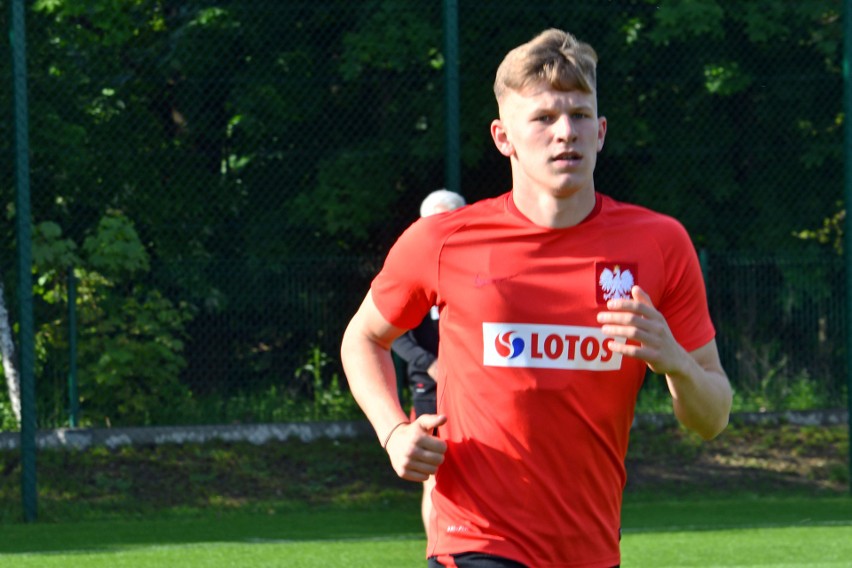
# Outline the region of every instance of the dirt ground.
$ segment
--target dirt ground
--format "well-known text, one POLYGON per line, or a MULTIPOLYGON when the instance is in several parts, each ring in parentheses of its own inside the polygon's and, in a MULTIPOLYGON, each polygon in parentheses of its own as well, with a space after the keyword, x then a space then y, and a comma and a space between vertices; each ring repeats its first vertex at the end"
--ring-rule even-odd
MULTIPOLYGON (((294 442, 255 445, 250 443, 168 444, 79 451, 47 451, 39 453, 38 480, 43 519, 66 521, 119 514, 140 517, 168 510, 247 509, 266 508, 282 502, 311 504, 384 502, 389 499, 419 499, 420 485, 399 480, 381 448, 372 436, 341 440, 324 439, 308 443, 294 442)), ((716 439, 706 442, 675 424, 634 427, 626 463, 628 477, 626 492, 640 498, 694 496, 727 498, 732 497, 791 495, 816 496, 849 494, 849 440, 847 424, 822 426, 732 424, 716 439)), ((19 518, 21 466, 18 452, 0 452, 0 521, 19 518)))
POLYGON ((633 434, 627 462, 628 476, 627 492, 658 491, 724 493, 750 493, 761 494, 776 493, 827 494, 849 491, 849 441, 847 425, 818 426, 776 425, 732 425, 716 439, 706 442, 676 426, 650 429, 637 429, 633 434))

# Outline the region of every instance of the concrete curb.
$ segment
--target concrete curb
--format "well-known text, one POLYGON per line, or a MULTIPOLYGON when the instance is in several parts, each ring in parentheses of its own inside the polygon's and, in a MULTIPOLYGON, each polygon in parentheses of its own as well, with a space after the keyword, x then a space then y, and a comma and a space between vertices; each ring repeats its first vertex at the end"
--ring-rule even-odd
MULTIPOLYGON (((367 421, 280 423, 233 425, 72 429, 40 430, 37 434, 36 443, 39 450, 81 450, 93 447, 106 447, 111 449, 129 445, 196 444, 215 441, 234 442, 247 442, 258 445, 274 441, 280 442, 292 439, 308 442, 323 438, 340 439, 374 435, 372 428, 367 421)), ((740 413, 732 415, 730 423, 741 425, 771 425, 784 424, 818 426, 848 424, 848 412, 844 410, 817 410, 813 411, 790 411, 775 413, 740 413)), ((674 424, 676 419, 670 414, 644 414, 635 416, 634 427, 662 427, 674 424)), ((0 451, 18 450, 20 444, 20 432, 0 432, 0 451)))
MULTIPOLYGON (((777 412, 753 412, 735 413, 731 415, 730 423, 736 425, 772 425, 787 424, 803 426, 818 426, 841 425, 848 423, 848 411, 836 409, 830 410, 789 411, 777 412)), ((642 414, 635 416, 633 426, 650 427, 656 426, 660 427, 669 426, 676 423, 676 418, 671 414, 642 414)))
MULTIPOLYGON (((367 421, 343 422, 289 423, 265 424, 118 428, 68 429, 42 430, 37 432, 36 443, 39 450, 64 449, 79 450, 99 446, 113 448, 130 445, 190 444, 199 444, 213 441, 244 442, 260 445, 273 441, 284 441, 292 439, 308 442, 321 438, 350 438, 374 434, 367 421)), ((0 451, 17 450, 20 444, 20 432, 2 432, 0 436, 0 451)))

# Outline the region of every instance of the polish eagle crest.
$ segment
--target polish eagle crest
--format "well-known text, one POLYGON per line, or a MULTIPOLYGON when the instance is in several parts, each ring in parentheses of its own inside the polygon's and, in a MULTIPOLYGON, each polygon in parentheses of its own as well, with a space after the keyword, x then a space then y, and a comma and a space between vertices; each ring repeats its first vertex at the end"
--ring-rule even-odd
POLYGON ((599 279, 599 284, 604 293, 603 296, 604 300, 617 299, 629 299, 631 296, 631 290, 635 282, 634 276, 629 269, 622 271, 620 266, 616 265, 612 270, 605 268, 601 273, 599 279))

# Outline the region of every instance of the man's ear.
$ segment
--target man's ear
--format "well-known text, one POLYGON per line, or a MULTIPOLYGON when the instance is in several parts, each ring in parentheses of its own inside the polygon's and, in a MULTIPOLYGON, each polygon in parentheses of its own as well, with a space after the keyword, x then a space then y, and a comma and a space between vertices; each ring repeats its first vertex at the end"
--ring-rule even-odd
POLYGON ((514 153, 514 149, 512 143, 509 141, 507 133, 501 119, 496 119, 492 121, 490 131, 495 145, 502 155, 510 158, 514 153))
POLYGON ((598 132, 597 151, 599 152, 603 149, 604 143, 607 127, 607 119, 602 116, 598 118, 598 132))

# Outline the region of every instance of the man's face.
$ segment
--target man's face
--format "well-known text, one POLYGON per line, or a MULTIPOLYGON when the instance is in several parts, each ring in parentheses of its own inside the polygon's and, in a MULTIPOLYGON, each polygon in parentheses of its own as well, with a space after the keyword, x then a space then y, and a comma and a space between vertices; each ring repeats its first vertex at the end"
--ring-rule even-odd
POLYGON ((500 118, 492 123, 492 135, 499 151, 512 159, 514 190, 544 192, 557 197, 567 197, 584 190, 594 191, 593 175, 597 154, 602 148, 606 131, 606 119, 597 115, 596 95, 577 91, 558 91, 545 84, 538 84, 520 91, 507 91, 499 102, 500 118))

